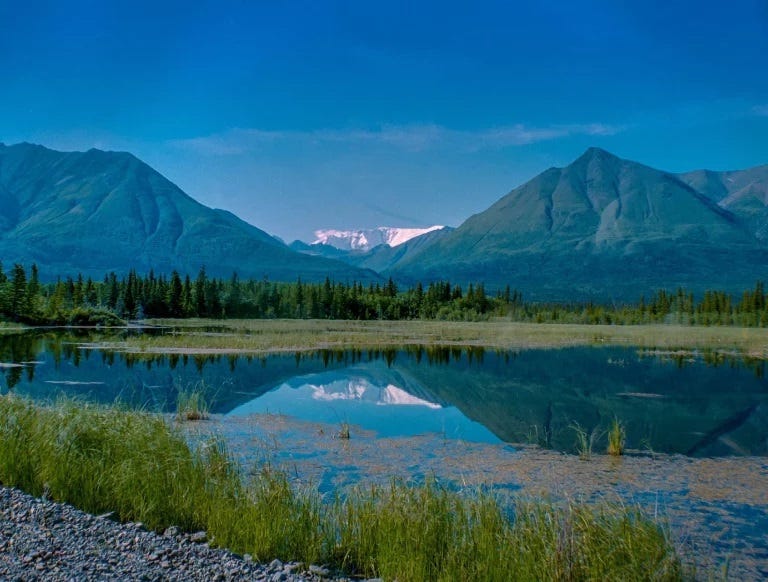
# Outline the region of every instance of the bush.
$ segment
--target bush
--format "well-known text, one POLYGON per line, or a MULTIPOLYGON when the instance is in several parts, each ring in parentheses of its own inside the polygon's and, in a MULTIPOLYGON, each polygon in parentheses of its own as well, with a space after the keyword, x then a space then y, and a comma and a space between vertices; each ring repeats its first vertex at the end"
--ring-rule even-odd
POLYGON ((87 308, 77 307, 65 316, 67 324, 75 326, 100 326, 104 327, 111 326, 120 326, 126 324, 123 320, 110 311, 105 309, 91 308, 87 308))

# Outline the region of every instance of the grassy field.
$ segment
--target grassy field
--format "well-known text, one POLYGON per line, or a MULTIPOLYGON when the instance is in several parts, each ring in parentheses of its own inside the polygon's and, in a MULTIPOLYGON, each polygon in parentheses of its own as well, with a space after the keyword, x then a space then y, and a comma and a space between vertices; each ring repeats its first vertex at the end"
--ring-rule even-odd
POLYGON ((666 529, 634 508, 609 505, 553 504, 542 502, 517 502, 511 507, 502 506, 492 496, 477 491, 455 492, 431 482, 416 487, 394 482, 388 487, 361 488, 346 497, 321 498, 315 490, 295 490, 286 475, 262 466, 247 483, 222 442, 212 439, 194 450, 164 417, 147 413, 64 402, 45 408, 13 396, 0 397, 0 483, 70 503, 92 513, 114 512, 120 520, 140 521, 159 532, 172 524, 187 530, 205 529, 214 543, 265 562, 275 558, 327 565, 350 573, 401 581, 446 580, 679 580, 687 577, 666 529))
POLYGON ((692 350, 696 349, 735 352, 751 357, 768 358, 768 330, 759 328, 683 326, 677 325, 648 325, 628 326, 516 323, 504 321, 475 322, 403 321, 272 320, 156 320, 148 323, 183 328, 176 333, 129 337, 125 341, 102 344, 113 348, 139 352, 234 353, 243 352, 262 353, 321 349, 368 348, 409 345, 446 345, 479 346, 500 349, 550 348, 583 345, 598 345, 635 346, 651 349, 672 350, 692 350))

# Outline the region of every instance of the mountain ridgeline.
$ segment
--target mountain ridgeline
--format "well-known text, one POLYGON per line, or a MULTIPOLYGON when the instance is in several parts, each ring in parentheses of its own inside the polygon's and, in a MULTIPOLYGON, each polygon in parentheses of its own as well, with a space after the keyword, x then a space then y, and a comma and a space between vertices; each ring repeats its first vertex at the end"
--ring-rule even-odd
POLYGON ((593 147, 567 167, 548 169, 454 229, 435 230, 392 247, 385 243, 365 252, 297 242, 290 247, 230 213, 203 206, 132 154, 97 151, 62 153, 31 144, 0 146, 0 259, 7 265, 36 263, 44 274, 63 277, 77 272, 100 279, 109 272, 195 273, 204 265, 211 276, 230 277, 235 270, 242 278, 279 280, 383 282, 390 277, 404 286, 448 280, 457 284, 482 283, 491 294, 510 285, 530 299, 562 301, 632 301, 661 289, 684 288, 697 294, 711 288, 738 294, 768 276, 768 166, 730 172, 696 171, 675 175, 620 158, 593 147))
POLYGON ((197 202, 153 169, 129 153, 90 150, 86 152, 60 152, 27 143, 0 147, 0 258, 6 263, 36 263, 44 274, 63 277, 77 272, 100 279, 107 273, 125 274, 132 270, 170 274, 173 270, 194 275, 203 265, 212 276, 229 277, 236 270, 241 276, 258 279, 293 280, 300 275, 307 280, 322 280, 327 276, 340 280, 376 281, 378 276, 341 262, 296 253, 272 236, 225 211, 211 209, 197 202))
POLYGON ((510 192, 484 212, 474 215, 453 231, 431 233, 429 244, 414 249, 421 241, 417 238, 403 245, 402 258, 382 271, 400 281, 427 281, 448 277, 455 282, 482 281, 490 291, 510 283, 530 298, 546 300, 630 300, 657 289, 682 287, 701 294, 706 288, 740 292, 768 274, 768 165, 737 172, 697 172, 675 175, 619 158, 603 150, 592 148, 566 168, 552 168, 510 192))

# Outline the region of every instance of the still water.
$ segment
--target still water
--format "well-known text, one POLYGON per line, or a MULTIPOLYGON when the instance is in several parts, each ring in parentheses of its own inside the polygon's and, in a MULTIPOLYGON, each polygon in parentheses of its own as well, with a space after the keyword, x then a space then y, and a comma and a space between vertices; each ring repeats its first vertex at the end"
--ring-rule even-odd
POLYGON ((0 393, 12 392, 43 401, 65 396, 105 403, 120 402, 154 411, 173 412, 179 390, 204 389, 212 412, 239 418, 257 412, 279 413, 302 420, 337 425, 347 423, 384 437, 436 434, 446 439, 482 443, 531 443, 566 452, 574 452, 574 422, 587 430, 604 431, 615 417, 627 426, 627 448, 692 456, 768 455, 768 388, 764 362, 704 353, 643 351, 633 348, 596 348, 588 347, 512 352, 479 349, 410 347, 390 350, 352 350, 257 356, 140 355, 94 349, 85 345, 96 337, 87 332, 52 330, 0 335, 0 393))

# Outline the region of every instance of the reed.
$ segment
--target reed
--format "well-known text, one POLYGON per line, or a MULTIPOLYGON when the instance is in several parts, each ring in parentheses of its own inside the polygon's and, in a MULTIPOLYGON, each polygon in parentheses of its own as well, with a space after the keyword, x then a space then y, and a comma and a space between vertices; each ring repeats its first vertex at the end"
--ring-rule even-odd
POLYGON ((607 450, 608 454, 615 456, 619 456, 624 453, 626 440, 626 431, 624 425, 615 417, 608 432, 608 443, 607 450))
POLYGON ((204 384, 200 384, 188 390, 180 390, 177 395, 177 419, 182 420, 194 421, 207 419, 209 414, 209 405, 206 398, 206 392, 204 384))
POLYGON ((588 433, 579 423, 574 421, 570 426, 574 431, 576 438, 576 449, 579 456, 582 460, 588 460, 591 458, 594 448, 594 444, 599 437, 599 433, 597 430, 593 429, 588 433))

